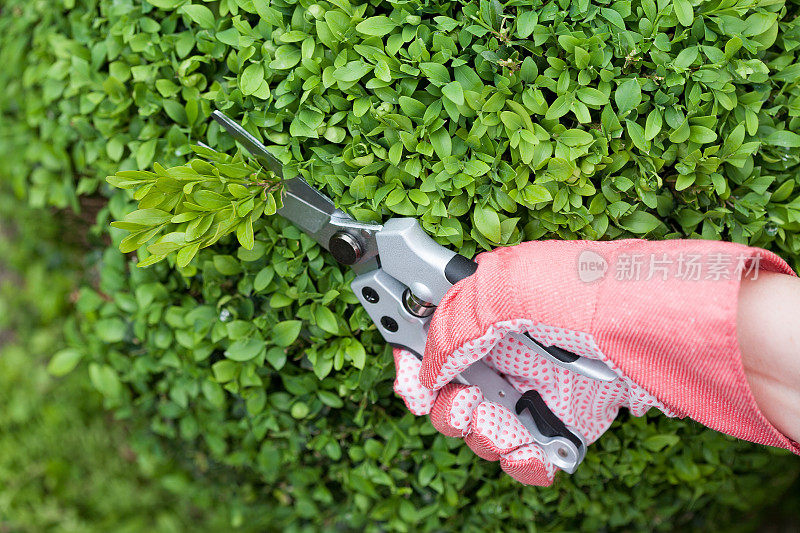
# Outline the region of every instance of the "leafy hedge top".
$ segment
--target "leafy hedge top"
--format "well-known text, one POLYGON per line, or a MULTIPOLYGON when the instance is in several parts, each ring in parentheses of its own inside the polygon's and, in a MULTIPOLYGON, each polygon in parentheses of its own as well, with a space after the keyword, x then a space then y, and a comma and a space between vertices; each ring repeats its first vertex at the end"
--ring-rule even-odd
MULTIPOLYGON (((14 187, 36 205, 78 206, 78 194, 109 196, 95 232, 103 233, 109 218, 137 225, 130 193, 103 185, 105 175, 162 162, 164 177, 180 175, 191 145, 201 141, 221 152, 233 152, 233 141, 207 118, 214 107, 241 121, 306 178, 363 221, 415 215, 438 240, 465 253, 540 237, 610 239, 626 236, 722 238, 770 247, 798 265, 799 202, 793 197, 800 143, 797 126, 796 4, 779 1, 506 2, 299 2, 252 0, 66 1, 62 11, 45 2, 10 1, 0 20, 1 85, 0 110, 10 118, 0 142, 14 187)), ((406 414, 390 392, 393 373, 389 352, 348 288, 353 274, 342 269, 297 229, 276 217, 253 217, 250 251, 193 220, 174 219, 177 198, 202 206, 195 193, 158 179, 136 199, 161 218, 128 230, 181 234, 157 250, 170 252, 215 240, 214 247, 195 250, 185 263, 132 270, 125 256, 110 247, 97 256, 98 282, 82 289, 77 306, 81 319, 68 334, 88 364, 92 381, 119 415, 148 419, 153 432, 181 445, 201 472, 235 467, 256 498, 276 506, 275 523, 402 529, 415 527, 486 528, 538 522, 553 527, 671 527, 696 519, 699 508, 713 521, 748 492, 755 503, 771 489, 744 471, 794 471, 762 451, 658 416, 626 421, 599 441, 576 476, 563 478, 554 490, 522 489, 454 440, 435 435, 429 423, 406 414)), ((127 234, 115 228, 109 232, 116 246, 127 234)), ((126 251, 147 242, 142 232, 126 251)), ((246 223, 239 239, 250 245, 246 223)))

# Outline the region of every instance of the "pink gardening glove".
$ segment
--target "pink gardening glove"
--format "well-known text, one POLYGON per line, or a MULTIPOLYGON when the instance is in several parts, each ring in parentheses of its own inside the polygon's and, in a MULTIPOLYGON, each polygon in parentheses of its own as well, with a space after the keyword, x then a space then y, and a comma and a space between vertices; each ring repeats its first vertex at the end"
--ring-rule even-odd
POLYGON ((550 408, 565 424, 583 435, 588 445, 605 432, 623 406, 639 417, 653 406, 668 416, 689 417, 709 427, 743 439, 800 452, 800 447, 776 430, 759 411, 745 377, 736 334, 738 291, 743 272, 772 271, 793 275, 789 266, 774 253, 733 243, 699 240, 648 241, 625 240, 609 242, 561 241, 529 242, 479 255, 477 272, 456 284, 446 295, 432 318, 423 362, 407 352, 395 349, 396 377, 395 390, 415 415, 429 414, 433 426, 445 435, 462 438, 482 459, 499 460, 504 471, 524 484, 551 485, 556 470, 510 410, 484 400, 479 388, 448 382, 478 358, 507 376, 520 392, 536 389, 550 408), (531 352, 506 335, 511 332, 525 332, 544 345, 554 345, 584 357, 603 360, 620 377, 611 383, 596 381, 560 367, 531 352))

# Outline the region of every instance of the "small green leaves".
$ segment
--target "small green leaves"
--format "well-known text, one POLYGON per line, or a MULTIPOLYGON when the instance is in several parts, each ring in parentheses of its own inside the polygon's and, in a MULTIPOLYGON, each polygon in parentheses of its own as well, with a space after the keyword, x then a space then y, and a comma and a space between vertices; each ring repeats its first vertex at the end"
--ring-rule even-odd
POLYGON ((589 87, 581 87, 576 92, 577 97, 584 103, 591 106, 601 106, 607 104, 609 100, 607 95, 601 91, 597 89, 589 87))
POLYGON ((683 71, 690 67, 699 57, 699 51, 697 46, 693 46, 682 49, 673 62, 673 66, 678 70, 683 71))
POLYGON ((95 324, 94 332, 96 336, 105 342, 110 344, 122 341, 125 337, 127 328, 124 322, 118 318, 109 318, 100 320, 95 324))
POLYGON ((644 447, 653 452, 661 452, 666 448, 668 448, 680 442, 680 438, 678 435, 670 434, 661 434, 659 435, 653 435, 645 439, 642 443, 644 447))
POLYGON ((268 64, 271 69, 282 70, 287 70, 293 68, 301 61, 302 53, 296 46, 290 45, 283 45, 278 48, 275 53, 275 59, 268 64))
POLYGON ((150 4, 158 8, 166 10, 172 10, 180 6, 186 2, 186 0, 145 0, 150 4))
POLYGON ((145 226, 152 226, 167 223, 173 216, 167 211, 152 209, 141 209, 131 212, 123 218, 123 223, 145 226))
POLYGON ((215 255, 213 258, 213 264, 215 269, 221 274, 225 276, 233 276, 241 272, 241 264, 233 256, 227 255, 215 255))
POLYGON ((254 246, 254 241, 253 224, 251 219, 247 218, 238 224, 236 230, 236 235, 239 242, 242 247, 248 250, 252 250, 254 246))
POLYGON ((678 144, 685 142, 689 137, 691 133, 690 127, 688 121, 688 119, 684 119, 682 123, 670 134, 669 139, 672 142, 678 144))
MULTIPOLYGON (((120 250, 126 253, 145 247, 151 255, 139 262, 140 267, 148 266, 176 253, 176 263, 179 268, 187 268, 200 249, 211 245, 227 234, 234 232, 243 249, 252 250, 255 244, 254 223, 262 214, 274 214, 280 202, 281 182, 272 173, 252 167, 240 160, 234 163, 227 156, 197 147, 197 152, 210 157, 211 163, 198 159, 192 160, 188 165, 166 169, 157 164, 155 173, 143 172, 121 172, 106 179, 109 183, 136 190, 135 197, 140 198, 140 207, 149 206, 132 212, 110 225, 132 233, 119 242, 120 250)), ((231 275, 237 273, 239 269, 222 264, 217 266, 221 273, 231 275)))
POLYGON ((446 128, 441 128, 430 134, 430 141, 437 156, 441 159, 443 159, 450 156, 452 152, 452 140, 446 128))
POLYGON ((546 120, 556 120, 567 114, 571 108, 572 104, 572 100, 571 96, 565 95, 559 95, 547 110, 545 117, 546 120))

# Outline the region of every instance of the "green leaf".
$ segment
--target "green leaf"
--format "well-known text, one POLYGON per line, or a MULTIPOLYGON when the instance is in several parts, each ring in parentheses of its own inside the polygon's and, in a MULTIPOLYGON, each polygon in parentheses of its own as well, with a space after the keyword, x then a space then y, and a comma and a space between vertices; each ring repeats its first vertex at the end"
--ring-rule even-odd
POLYGON ((285 365, 287 357, 286 356, 286 349, 279 347, 273 347, 268 350, 266 355, 266 359, 275 370, 281 370, 285 365))
POLYGON ((419 66, 422 71, 429 80, 435 85, 441 86, 446 84, 451 81, 448 69, 444 66, 438 63, 426 62, 428 63, 420 63, 419 66))
POLYGON ((259 355, 265 348, 265 344, 262 338, 252 338, 239 340, 230 345, 224 353, 227 358, 239 362, 248 361, 259 355))
POLYGON ((584 69, 588 67, 590 60, 590 54, 585 50, 579 46, 574 47, 575 57, 575 64, 578 69, 584 69))
POLYGON ((662 120, 662 116, 659 110, 653 109, 647 116, 644 132, 644 138, 648 141, 655 138, 661 130, 663 122, 662 120))
POLYGON ((715 132, 709 128, 703 126, 695 125, 691 125, 690 128, 689 140, 696 143, 701 144, 713 142, 718 138, 715 132))
POLYGON ((694 18, 693 9, 689 0, 673 0, 673 5, 675 14, 680 24, 686 27, 690 27, 692 25, 694 18))
POLYGON ((318 326, 325 331, 335 335, 339 333, 339 329, 336 317, 332 311, 328 308, 323 306, 318 306, 314 314, 318 326))
POLYGON ((248 217, 237 226, 236 231, 237 239, 242 247, 248 250, 252 250, 254 246, 254 238, 253 225, 251 219, 248 217))
POLYGON ((142 143, 142 144, 137 151, 136 156, 136 163, 139 168, 147 167, 153 160, 158 141, 157 139, 152 139, 142 143))
POLYGON ((695 183, 696 179, 696 174, 692 173, 687 175, 679 175, 677 179, 676 178, 675 188, 678 192, 686 189, 695 183))
POLYGON ((458 81, 454 81, 449 83, 442 88, 442 93, 452 102, 457 105, 464 105, 464 95, 463 90, 461 85, 458 81))
POLYGON ((368 18, 356 25, 356 30, 362 34, 381 37, 390 33, 398 25, 386 16, 374 16, 368 18))
POLYGON ((210 9, 202 5, 197 5, 189 4, 181 7, 181 11, 187 14, 192 20, 205 29, 213 28, 215 24, 214 16, 210 9))
POLYGON ((232 276, 241 272, 241 263, 233 257, 229 255, 215 255, 213 258, 213 264, 215 269, 221 274, 227 276, 232 276))
POLYGON ((549 190, 544 185, 533 183, 528 185, 523 189, 522 194, 524 201, 530 204, 552 201, 552 196, 549 190))
POLYGON ((288 320, 276 324, 272 329, 272 340, 276 345, 284 347, 291 345, 297 338, 300 332, 302 322, 298 320, 288 320))
POLYGON ((663 434, 659 435, 654 435, 645 439, 642 443, 645 448, 653 452, 660 452, 680 442, 680 437, 673 434, 663 434))
POLYGON ((524 39, 530 36, 533 32, 538 22, 538 16, 536 12, 532 10, 523 12, 516 20, 517 35, 518 37, 524 39))
POLYGON ((569 95, 559 95, 547 110, 545 116, 545 120, 555 120, 561 117, 571 110, 572 100, 569 95))
POLYGON ((697 59, 699 55, 699 51, 697 46, 692 46, 682 50, 678 55, 673 62, 673 64, 677 69, 684 70, 694 63, 697 59))
POLYGON ((122 219, 126 222, 140 224, 145 226, 149 226, 161 224, 169 222, 172 217, 171 213, 157 209, 140 209, 130 213, 122 219))
POLYGON ((109 399, 118 399, 123 389, 116 371, 111 367, 107 365, 100 365, 92 362, 89 366, 89 376, 93 386, 104 396, 109 399))
POLYGON ((98 338, 104 342, 109 344, 122 341, 125 337, 127 330, 125 323, 121 319, 115 318, 110 318, 108 319, 104 319, 97 322, 94 329, 98 338))
POLYGON ((451 155, 452 151, 452 140, 446 128, 441 128, 430 134, 430 140, 436 154, 441 160, 451 155))
POLYGON ((275 59, 269 63, 269 68, 280 70, 287 70, 296 66, 302 60, 302 53, 300 49, 292 45, 282 45, 275 51, 275 59))
POLYGON ((594 88, 588 87, 582 87, 576 91, 577 97, 583 102, 588 105, 597 106, 601 106, 607 104, 609 100, 606 94, 594 88))
POLYGON ((420 469, 418 475, 418 479, 420 486, 424 487, 428 486, 433 479, 437 472, 436 465, 432 463, 425 463, 420 469))
POLYGON ((167 10, 171 10, 177 8, 183 4, 188 0, 145 0, 150 4, 161 9, 167 10))
POLYGON ((371 66, 359 60, 352 61, 343 66, 336 69, 334 73, 334 78, 339 81, 344 82, 354 82, 360 79, 365 75, 372 70, 371 66))
POLYGON ((257 91, 264 80, 264 73, 263 66, 259 63, 252 63, 245 68, 241 75, 240 86, 243 94, 250 95, 257 91))
POLYGON ((290 412, 291 416, 297 419, 302 419, 308 416, 310 410, 307 404, 303 402, 297 402, 292 405, 290 412))
POLYGON ((201 383, 201 388, 203 395, 214 407, 218 409, 223 407, 225 403, 225 392, 219 384, 210 380, 206 380, 201 383))
POLYGON ((410 117, 423 117, 426 110, 426 106, 417 100, 406 96, 399 96, 398 102, 404 114, 410 117))
POLYGON ((47 369, 50 374, 56 376, 64 376, 73 370, 84 356, 79 350, 72 348, 66 348, 53 355, 47 366, 47 369))
POLYGON ((179 268, 183 268, 187 267, 199 250, 200 244, 199 242, 187 245, 179 250, 176 257, 176 263, 179 268))
POLYGON ((557 136, 558 141, 568 146, 576 147, 590 144, 594 141, 594 137, 590 133, 583 130, 574 129, 570 129, 563 132, 557 136))
POLYGON ((221 383, 225 383, 234 379, 240 367, 237 363, 231 360, 224 360, 216 362, 212 366, 212 371, 216 380, 221 383))
POLYGON ((352 340, 346 347, 346 352, 353 364, 357 369, 363 369, 366 362, 366 352, 362 344, 356 340, 352 340))
POLYGON ((274 277, 275 272, 274 268, 270 266, 266 266, 259 271, 255 278, 253 282, 253 286, 256 291, 263 291, 270 283, 274 277))
POLYGON ((631 120, 626 120, 626 129, 634 145, 640 150, 644 152, 649 152, 650 148, 650 143, 645 138, 644 128, 636 122, 631 120))
POLYGON ((340 397, 328 391, 324 390, 318 390, 317 394, 320 400, 324 404, 332 408, 340 408, 344 406, 344 403, 340 397))
POLYGON ((218 193, 208 190, 199 190, 194 193, 193 196, 198 205, 209 210, 219 210, 229 206, 231 202, 230 199, 218 193))
POLYGON ((800 147, 800 134, 785 130, 776 130, 764 139, 764 143, 771 146, 777 146, 787 148, 795 148, 800 147))
POLYGON ((473 219, 476 229, 489 240, 493 242, 500 242, 502 233, 500 221, 497 212, 490 207, 476 207, 473 212, 473 219))
POLYGON ((641 87, 636 79, 629 79, 622 83, 615 91, 615 99, 619 112, 624 114, 637 107, 642 101, 641 87))
POLYGON ((620 226, 636 234, 644 235, 649 233, 662 225, 658 218, 651 214, 645 211, 636 211, 620 219, 620 226))
POLYGON ((688 119, 684 119, 681 125, 672 132, 669 136, 669 140, 674 143, 679 144, 688 140, 691 131, 688 123, 688 119))

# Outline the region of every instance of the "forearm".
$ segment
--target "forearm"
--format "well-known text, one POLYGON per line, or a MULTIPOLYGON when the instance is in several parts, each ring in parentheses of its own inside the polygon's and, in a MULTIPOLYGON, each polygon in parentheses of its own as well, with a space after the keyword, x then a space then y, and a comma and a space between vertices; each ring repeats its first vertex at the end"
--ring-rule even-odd
POLYGON ((741 283, 737 319, 738 338, 745 373, 758 406, 769 421, 786 436, 796 442, 800 441, 800 278, 761 271, 756 279, 746 279, 741 283))

